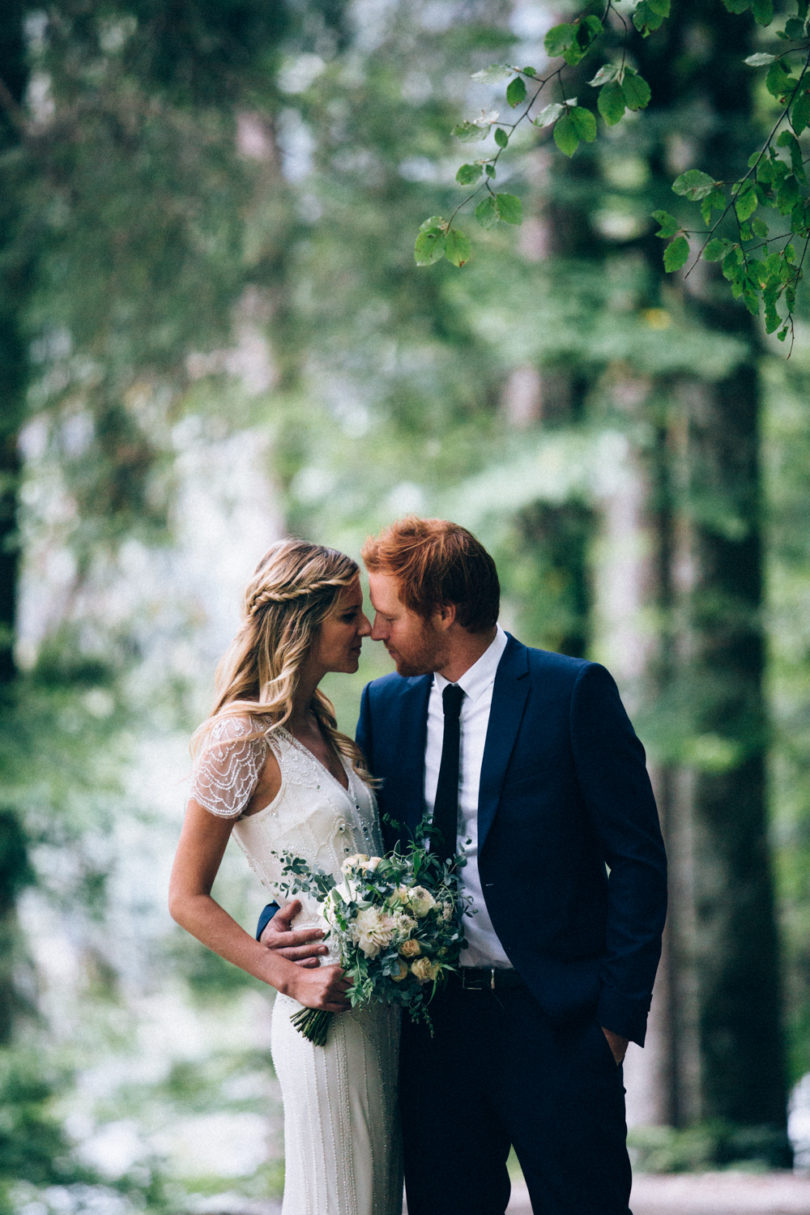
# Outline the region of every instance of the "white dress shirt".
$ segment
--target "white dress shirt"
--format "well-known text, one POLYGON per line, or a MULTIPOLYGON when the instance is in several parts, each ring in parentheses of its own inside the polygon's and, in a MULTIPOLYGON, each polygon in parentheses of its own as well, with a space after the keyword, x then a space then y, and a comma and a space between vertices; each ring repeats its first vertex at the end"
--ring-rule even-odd
MULTIPOLYGON (((478 865, 478 805, 481 770, 496 671, 507 643, 507 635, 498 625, 496 636, 482 656, 457 681, 465 694, 461 704, 460 721, 460 761, 458 849, 466 858, 466 864, 459 872, 461 894, 472 899, 473 915, 465 917, 464 926, 467 945, 461 956, 462 966, 510 967, 511 964, 495 933, 484 901, 478 865)), ((432 815, 440 766, 444 725, 442 693, 449 681, 435 672, 428 705, 427 739, 425 758, 425 802, 432 815)))

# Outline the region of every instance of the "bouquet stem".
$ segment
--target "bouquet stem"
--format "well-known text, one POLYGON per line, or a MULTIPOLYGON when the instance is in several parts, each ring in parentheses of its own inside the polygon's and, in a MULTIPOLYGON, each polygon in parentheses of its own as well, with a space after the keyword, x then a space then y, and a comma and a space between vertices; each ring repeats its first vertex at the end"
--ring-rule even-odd
POLYGON ((332 1012, 307 1008, 302 1008, 291 1016, 290 1021, 300 1034, 317 1046, 325 1045, 332 1016, 332 1012))

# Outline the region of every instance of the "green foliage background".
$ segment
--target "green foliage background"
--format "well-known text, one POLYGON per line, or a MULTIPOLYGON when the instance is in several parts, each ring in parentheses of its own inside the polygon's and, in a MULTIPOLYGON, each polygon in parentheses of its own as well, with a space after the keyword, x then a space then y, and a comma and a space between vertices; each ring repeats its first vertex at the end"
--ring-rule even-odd
MULTIPOLYGON (((462 273, 447 261, 419 270, 411 244, 424 214, 445 214, 459 200, 450 130, 462 114, 495 103, 492 86, 469 77, 495 60, 539 54, 544 31, 521 2, 288 3, 189 0, 172 8, 146 0, 31 5, 15 0, 2 19, 6 57, 0 77, 20 102, 3 108, 2 350, 22 350, 2 434, 15 455, 1 471, 16 510, 3 542, 20 553, 13 631, 15 670, 2 686, 0 877, 2 1064, 0 1068, 0 1211, 191 1212, 216 1193, 224 1210, 281 1190, 278 1096, 268 1062, 267 994, 180 934, 165 913, 165 885, 185 795, 186 737, 207 710, 215 661, 234 627, 241 587, 266 543, 287 530, 358 552, 365 535, 407 510, 452 517, 472 528, 496 556, 504 583, 504 623, 531 644, 580 648, 621 667, 629 633, 640 652, 665 628, 659 604, 631 605, 619 630, 604 590, 625 553, 599 522, 609 504, 631 498, 665 425, 676 438, 683 419, 673 385, 686 374, 710 386, 751 356, 751 331, 709 326, 673 280, 658 281, 642 251, 657 240, 648 217, 662 189, 652 155, 656 119, 634 120, 561 175, 542 149, 503 169, 508 194, 524 197, 524 227, 486 227, 462 273), (222 1113, 236 1141, 259 1145, 226 1175, 188 1145, 223 1137, 222 1113), (548 209, 589 214, 581 248, 557 249, 542 226, 548 209)), ((790 1080, 808 1071, 810 988, 807 879, 810 857, 807 579, 810 547, 806 516, 808 323, 800 308, 791 361, 756 332, 754 358, 762 389, 771 828, 783 946, 790 1080)), ((702 688, 684 682, 657 698, 632 674, 622 685, 654 764, 724 764, 689 716, 702 688)), ((227 859, 216 890, 249 931, 262 898, 236 855, 227 859)), ((351 729, 361 684, 388 667, 367 643, 359 676, 328 681, 341 723, 351 729)), ((702 509, 733 531, 735 515, 719 492, 702 509)))

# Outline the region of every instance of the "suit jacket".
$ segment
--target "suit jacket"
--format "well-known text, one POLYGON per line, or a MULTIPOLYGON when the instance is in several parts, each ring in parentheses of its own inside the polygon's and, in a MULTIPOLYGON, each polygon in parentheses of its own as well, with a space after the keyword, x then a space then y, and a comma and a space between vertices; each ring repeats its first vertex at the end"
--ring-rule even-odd
MULTIPOLYGON (((478 813, 480 874, 486 905, 503 948, 548 1016, 559 1022, 595 1014, 602 1026, 643 1045, 666 908, 666 867, 665 852, 643 750, 624 709, 612 676, 599 664, 529 648, 510 636, 496 674, 482 767, 478 813)), ((357 737, 371 772, 382 781, 378 796, 388 848, 417 825, 424 813, 424 766, 428 697, 433 676, 405 678, 392 674, 371 682, 363 691, 357 737)))

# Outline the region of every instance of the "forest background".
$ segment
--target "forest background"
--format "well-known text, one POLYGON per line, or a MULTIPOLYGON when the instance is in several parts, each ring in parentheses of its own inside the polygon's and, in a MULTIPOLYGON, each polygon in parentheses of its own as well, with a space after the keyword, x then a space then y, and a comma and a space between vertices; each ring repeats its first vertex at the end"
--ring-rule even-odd
MULTIPOLYGON (((620 22, 639 4, 615 5, 607 51, 626 55, 652 87, 651 104, 566 158, 543 129, 517 135, 497 177, 523 203, 524 224, 482 228, 467 265, 415 266, 413 240, 425 216, 449 213, 470 191, 453 180, 462 155, 449 130, 462 118, 509 108, 495 86, 471 75, 494 62, 543 64, 546 31, 583 7, 507 0, 65 0, 57 5, 8 0, 0 13, 0 392, 0 665, 3 785, 0 812, 0 1210, 18 1215, 254 1210, 282 1185, 279 1102, 268 1054, 268 994, 182 935, 166 914, 166 883, 187 789, 187 738, 210 704, 214 665, 237 623, 241 590, 267 543, 289 531, 358 553, 365 535, 407 511, 451 517, 474 529, 497 559, 504 587, 504 623, 528 643, 601 659, 614 671, 648 753, 672 860, 672 910, 647 1049, 628 1060, 634 1152, 640 1169, 807 1163, 802 1079, 810 1070, 810 744, 806 397, 810 375, 808 304, 799 291, 791 356, 730 293, 716 264, 665 275, 653 210, 682 214, 670 182, 690 166, 734 178, 779 104, 744 60, 770 46, 768 30, 716 0, 679 0, 663 27, 646 40, 620 22)), ((238 854, 227 858, 216 892, 250 931, 263 897, 238 854)), ((388 665, 367 642, 358 676, 329 683, 342 725, 351 730, 361 685, 388 665)), ((596 113, 588 72, 573 87, 596 113)))

